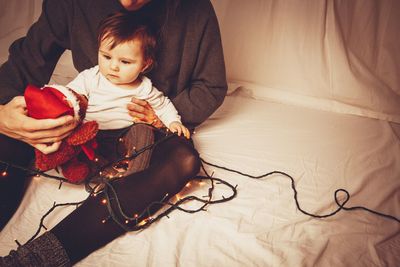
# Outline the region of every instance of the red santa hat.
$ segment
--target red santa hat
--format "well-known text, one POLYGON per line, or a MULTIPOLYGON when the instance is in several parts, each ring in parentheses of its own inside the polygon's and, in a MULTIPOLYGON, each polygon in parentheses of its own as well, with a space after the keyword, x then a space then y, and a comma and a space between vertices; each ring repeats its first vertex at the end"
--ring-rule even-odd
POLYGON ((68 115, 74 116, 74 118, 78 120, 80 119, 79 112, 80 108, 78 99, 74 93, 68 88, 60 85, 46 85, 45 87, 39 88, 32 85, 28 85, 25 91, 24 95, 27 107, 28 112, 28 116, 38 119, 57 118, 61 116, 68 115))

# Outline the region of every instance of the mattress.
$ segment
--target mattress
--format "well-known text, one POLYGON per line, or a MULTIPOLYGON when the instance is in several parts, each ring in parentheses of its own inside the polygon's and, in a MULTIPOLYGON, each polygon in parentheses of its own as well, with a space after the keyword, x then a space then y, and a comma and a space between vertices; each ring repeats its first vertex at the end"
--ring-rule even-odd
MULTIPOLYGON (((232 201, 208 206, 205 211, 189 214, 177 210, 141 232, 129 232, 81 261, 75 266, 291 266, 394 266, 399 262, 400 226, 398 222, 362 210, 342 211, 331 217, 323 219, 314 218, 301 213, 296 205, 290 179, 283 175, 276 174, 260 179, 254 179, 214 167, 205 165, 207 171, 237 187, 237 195, 232 201)), ((351 194, 346 207, 361 206, 399 217, 400 211, 400 142, 394 125, 385 121, 304 108, 254 98, 249 90, 240 88, 227 97, 223 105, 209 120, 196 130, 194 142, 201 156, 205 161, 256 176, 273 171, 281 171, 293 176, 300 208, 317 216, 330 213, 338 208, 334 198, 335 189, 344 188, 351 194)), ((0 254, 4 255, 17 246, 14 240, 24 243, 35 233, 42 216, 54 204, 82 200, 88 195, 82 186, 63 184, 60 190, 58 181, 34 176, 22 204, 10 222, 0 234, 0 254)), ((191 195, 206 196, 211 183, 194 179, 189 188, 185 188, 176 198, 191 195)), ((62 207, 55 210, 45 220, 46 227, 51 228, 76 207, 62 207)), ((233 192, 228 187, 216 184, 214 198, 228 197, 233 192)), ((196 209, 200 203, 190 202, 183 206, 189 209, 196 209)), ((346 196, 339 194, 338 199, 343 200, 346 196)))

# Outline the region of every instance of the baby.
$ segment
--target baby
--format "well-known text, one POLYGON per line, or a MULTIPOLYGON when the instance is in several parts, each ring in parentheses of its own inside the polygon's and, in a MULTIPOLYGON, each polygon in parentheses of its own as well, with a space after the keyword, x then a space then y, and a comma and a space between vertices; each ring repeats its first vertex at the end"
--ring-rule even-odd
POLYGON ((98 65, 82 72, 66 86, 76 92, 85 96, 88 100, 88 106, 85 121, 97 121, 100 129, 121 129, 131 125, 139 119, 131 117, 126 106, 131 102, 132 97, 147 101, 161 121, 169 130, 190 139, 190 132, 181 122, 181 118, 169 98, 153 86, 151 80, 144 75, 155 63, 156 35, 148 25, 136 23, 130 13, 116 13, 103 21, 100 25, 98 39, 99 44, 98 57, 98 65))

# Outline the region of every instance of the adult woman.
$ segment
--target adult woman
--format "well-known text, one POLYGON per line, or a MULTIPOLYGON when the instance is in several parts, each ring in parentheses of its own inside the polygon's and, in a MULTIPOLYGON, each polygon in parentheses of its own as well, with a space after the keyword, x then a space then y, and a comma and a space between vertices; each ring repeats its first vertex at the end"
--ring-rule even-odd
MULTIPOLYGON (((65 49, 71 49, 74 63, 78 71, 89 68, 97 64, 97 44, 96 39, 98 23, 109 14, 124 8, 133 12, 144 19, 150 19, 159 27, 159 51, 157 55, 157 66, 148 74, 155 86, 169 96, 181 115, 183 123, 192 129, 208 118, 223 101, 227 88, 222 50, 217 20, 211 4, 208 0, 137 0, 44 0, 43 11, 37 23, 32 26, 26 37, 17 41, 11 46, 9 59, 0 69, 0 117, 1 147, 16 153, 0 155, 0 159, 26 166, 32 158, 32 147, 25 143, 51 152, 56 149, 61 139, 68 135, 75 125, 69 124, 71 118, 65 117, 54 120, 36 121, 24 115, 24 101, 20 96, 28 83, 43 85, 48 81, 56 63, 65 49), (46 143, 54 144, 47 147, 46 143)), ((0 264, 44 265, 61 266, 75 263, 97 249, 124 233, 124 230, 111 220, 104 224, 100 223, 108 213, 105 207, 99 204, 99 198, 91 198, 51 230, 32 242, 19 248, 17 252, 0 260, 0 264), (77 222, 92 226, 85 229, 77 227, 77 222), (79 237, 81 243, 73 242, 79 237)), ((198 154, 189 142, 181 138, 172 138, 153 149, 150 167, 125 179, 115 186, 123 205, 134 211, 142 211, 151 201, 160 200, 167 192, 170 196, 176 193, 198 172, 199 164, 198 154)), ((11 191, 0 203, 6 203, 7 216, 2 218, 4 224, 9 218, 17 204, 17 196, 24 184, 23 173, 9 168, 9 177, 0 182, 0 190, 11 191)), ((145 122, 152 122, 157 119, 154 113, 145 102, 134 99, 129 107, 131 115, 145 122)))

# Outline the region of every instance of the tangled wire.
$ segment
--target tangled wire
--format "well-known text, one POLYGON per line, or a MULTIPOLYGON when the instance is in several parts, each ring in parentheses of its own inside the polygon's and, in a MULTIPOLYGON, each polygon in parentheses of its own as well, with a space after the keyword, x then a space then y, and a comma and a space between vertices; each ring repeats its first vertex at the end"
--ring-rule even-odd
MULTIPOLYGON (((334 215, 341 211, 363 210, 388 219, 396 221, 400 224, 400 219, 393 216, 381 213, 362 206, 345 207, 350 198, 349 192, 341 188, 334 191, 334 199, 338 208, 332 212, 323 215, 310 213, 302 208, 298 200, 298 194, 295 184, 295 179, 290 175, 281 171, 273 171, 257 176, 255 176, 222 166, 216 165, 201 158, 201 169, 204 175, 198 175, 192 180, 206 181, 207 179, 210 183, 207 196, 201 198, 193 195, 189 195, 179 199, 174 203, 168 200, 168 194, 163 198, 148 205, 147 208, 140 213, 133 216, 128 216, 121 205, 118 195, 113 185, 114 180, 124 179, 123 174, 112 179, 100 174, 103 172, 92 174, 83 182, 88 193, 88 197, 81 201, 77 202, 62 203, 54 204, 42 217, 38 229, 34 234, 26 243, 30 242, 36 238, 42 229, 48 230, 44 223, 45 218, 57 208, 67 206, 78 206, 82 204, 92 196, 103 193, 105 197, 103 204, 107 205, 109 217, 104 219, 103 223, 111 219, 126 231, 138 231, 148 227, 162 218, 169 215, 172 211, 177 210, 188 213, 194 213, 206 210, 207 206, 214 204, 226 202, 231 200, 237 196, 237 185, 233 185, 221 178, 215 177, 207 172, 205 165, 220 169, 254 179, 261 179, 273 175, 279 175, 291 179, 291 187, 294 194, 293 196, 298 210, 308 216, 315 218, 326 218, 334 215), (213 194, 216 185, 223 185, 231 191, 227 197, 223 195, 219 198, 215 198, 213 194), (199 202, 201 207, 194 209, 187 209, 182 206, 188 202, 199 202), (156 215, 152 215, 151 211, 160 206, 163 207, 156 215), (339 193, 345 194, 344 200, 339 201, 339 193)), ((152 149, 159 144, 166 141, 175 134, 168 132, 164 136, 152 144, 146 146, 134 151, 132 155, 122 157, 115 162, 110 162, 100 167, 102 171, 110 167, 127 160, 132 160, 148 149, 152 149)), ((6 164, 6 168, 11 167, 21 169, 31 176, 36 175, 60 181, 60 188, 63 182, 71 183, 68 180, 60 176, 51 175, 45 172, 26 168, 6 162, 0 160, 0 163, 6 164)), ((18 246, 22 245, 16 240, 18 246)))

